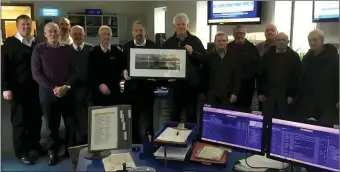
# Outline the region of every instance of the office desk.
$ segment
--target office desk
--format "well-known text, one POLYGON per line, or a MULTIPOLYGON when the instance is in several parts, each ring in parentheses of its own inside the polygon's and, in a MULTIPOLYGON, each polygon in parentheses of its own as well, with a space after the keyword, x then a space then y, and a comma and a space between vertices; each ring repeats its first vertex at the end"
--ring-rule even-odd
MULTIPOLYGON (((139 159, 139 152, 131 152, 132 157, 137 167, 138 166, 146 166, 155 168, 157 172, 173 172, 190 171, 213 172, 231 172, 234 165, 237 161, 244 158, 245 154, 238 152, 233 152, 228 154, 228 162, 226 168, 217 167, 213 167, 199 164, 186 161, 183 162, 179 161, 168 161, 167 168, 164 165, 163 160, 159 160, 151 158, 145 159, 139 159)), ((93 172, 105 172, 102 160, 98 160, 92 161, 84 158, 84 153, 88 150, 85 148, 79 153, 78 164, 76 170, 78 172, 90 171, 93 172)), ((131 150, 113 150, 112 153, 121 153, 128 152, 131 150)))

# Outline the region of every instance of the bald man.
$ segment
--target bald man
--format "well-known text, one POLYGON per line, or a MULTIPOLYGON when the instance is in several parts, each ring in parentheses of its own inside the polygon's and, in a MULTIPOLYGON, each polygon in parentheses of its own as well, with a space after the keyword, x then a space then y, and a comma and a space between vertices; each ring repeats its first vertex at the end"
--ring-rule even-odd
POLYGON ((59 43, 60 30, 57 24, 51 22, 45 25, 44 32, 47 42, 39 44, 33 50, 31 66, 33 78, 39 85, 39 96, 42 109, 50 134, 52 144, 48 146, 49 152, 49 158, 48 165, 55 165, 58 161, 58 154, 60 146, 59 133, 60 118, 63 117, 66 130, 66 151, 68 147, 74 146, 75 142, 74 117, 74 95, 72 90, 76 76, 76 64, 73 55, 73 48, 69 45, 64 45, 59 43))
POLYGON ((84 42, 85 36, 84 28, 78 25, 71 27, 71 36, 73 41, 72 45, 74 49, 74 57, 76 58, 77 70, 78 68, 76 81, 74 87, 75 92, 76 96, 76 113, 77 121, 76 119, 77 125, 77 144, 87 144, 87 135, 88 131, 87 126, 88 126, 87 117, 88 113, 87 110, 89 106, 90 100, 90 84, 88 80, 88 65, 89 53, 93 46, 94 45, 84 42))
POLYGON ((324 32, 320 30, 314 30, 309 33, 308 38, 310 49, 303 58, 302 67, 301 89, 299 95, 298 110, 297 114, 301 116, 302 120, 313 121, 318 125, 333 127, 333 125, 338 123, 339 93, 339 57, 338 50, 332 44, 324 44, 324 32))
POLYGON ((256 45, 256 47, 261 57, 273 46, 275 46, 275 37, 277 33, 277 27, 275 25, 271 24, 270 24, 266 26, 265 30, 265 34, 266 40, 256 45))
POLYGON ((122 79, 122 74, 124 69, 125 57, 121 47, 111 44, 112 32, 111 28, 108 26, 101 26, 99 30, 100 44, 96 46, 90 51, 89 64, 89 76, 91 84, 91 92, 92 96, 93 104, 97 106, 106 106, 115 105, 121 103, 120 83, 122 79))
POLYGON ((264 54, 263 59, 263 77, 260 77, 264 80, 260 84, 261 86, 258 90, 259 100, 264 103, 264 107, 263 114, 266 116, 285 119, 291 119, 289 105, 293 104, 293 102, 297 95, 298 89, 299 73, 301 64, 299 55, 287 45, 289 44, 288 36, 284 33, 278 33, 275 37, 275 47, 270 48, 267 53, 264 54))
POLYGON ((72 37, 70 35, 71 28, 71 24, 69 20, 70 19, 64 18, 66 17, 61 17, 59 21, 59 27, 61 32, 60 37, 59 43, 62 44, 69 45, 73 43, 72 37))

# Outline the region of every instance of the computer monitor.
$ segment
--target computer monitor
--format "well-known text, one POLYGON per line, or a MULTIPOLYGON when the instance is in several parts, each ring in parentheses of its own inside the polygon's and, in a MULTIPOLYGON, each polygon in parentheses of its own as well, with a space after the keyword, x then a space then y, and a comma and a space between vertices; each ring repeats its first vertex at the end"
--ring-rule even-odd
POLYGON ((264 154, 262 143, 263 123, 263 116, 259 115, 228 110, 208 107, 204 106, 202 113, 202 117, 200 129, 200 140, 221 145, 229 146, 238 149, 246 150, 248 152, 254 152, 258 154, 264 154))
POLYGON ((311 166, 322 169, 321 171, 339 171, 339 129, 329 128, 307 124, 300 123, 288 121, 277 119, 272 119, 272 127, 271 132, 270 147, 268 155, 269 158, 277 159, 282 161, 286 161, 292 163, 296 163, 311 166))

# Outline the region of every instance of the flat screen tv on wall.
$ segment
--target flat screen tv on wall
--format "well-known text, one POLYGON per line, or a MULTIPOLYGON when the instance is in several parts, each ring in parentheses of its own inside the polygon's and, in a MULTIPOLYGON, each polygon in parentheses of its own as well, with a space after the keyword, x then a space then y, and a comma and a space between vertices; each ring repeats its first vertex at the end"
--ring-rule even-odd
POLYGON ((261 2, 259 1, 208 1, 208 25, 224 25, 247 24, 260 24, 261 22, 261 2))
POLYGON ((339 1, 313 1, 313 22, 338 22, 339 20, 339 1))

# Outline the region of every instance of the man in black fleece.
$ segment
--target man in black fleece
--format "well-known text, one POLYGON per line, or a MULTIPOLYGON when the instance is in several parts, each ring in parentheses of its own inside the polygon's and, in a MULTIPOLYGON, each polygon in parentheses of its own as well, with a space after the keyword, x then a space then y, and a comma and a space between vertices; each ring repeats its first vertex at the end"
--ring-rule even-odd
POLYGON ((299 95, 297 115, 304 121, 312 122, 313 123, 324 126, 331 127, 338 122, 338 117, 337 113, 339 106, 339 55, 337 50, 332 44, 324 44, 324 33, 320 30, 315 30, 309 33, 308 38, 310 49, 304 57, 302 61, 301 84, 299 95))
POLYGON ((124 69, 124 54, 122 48, 117 45, 111 45, 112 31, 109 26, 101 26, 99 29, 99 33, 101 44, 96 46, 90 51, 89 64, 89 74, 91 86, 92 99, 95 106, 105 106, 116 105, 121 103, 120 83, 122 78, 121 75, 124 69))
POLYGON ((21 15, 16 19, 16 23, 18 32, 17 34, 6 39, 2 47, 3 52, 1 53, 2 57, 2 86, 3 96, 5 100, 10 101, 11 109, 11 119, 12 129, 13 145, 16 157, 18 157, 22 163, 29 165, 34 164, 33 159, 29 157, 29 152, 32 150, 37 150, 43 153, 42 148, 39 142, 41 137, 40 136, 42 121, 42 113, 39 99, 38 84, 32 79, 31 64, 31 58, 33 49, 36 44, 35 38, 31 34, 31 25, 32 21, 30 17, 25 15, 21 15))
POLYGON ((259 81, 260 87, 258 90, 259 100, 264 103, 264 107, 263 114, 271 117, 285 119, 291 119, 291 113, 289 110, 289 105, 293 103, 293 99, 295 99, 297 95, 298 89, 299 73, 301 64, 300 60, 299 55, 288 46, 289 41, 288 36, 284 33, 278 33, 275 38, 275 47, 271 47, 265 55, 264 53, 263 60, 262 81, 259 81))
POLYGON ((155 81, 150 79, 131 79, 128 73, 129 60, 131 48, 139 48, 152 49, 159 48, 155 43, 145 37, 145 25, 140 21, 134 21, 132 28, 132 35, 134 39, 125 44, 123 47, 125 58, 126 65, 123 74, 125 80, 124 92, 127 103, 132 106, 132 118, 133 128, 132 126, 133 134, 133 143, 137 144, 141 143, 141 136, 148 134, 153 135, 153 108, 155 96, 154 94, 155 86, 155 81), (143 128, 140 127, 140 123, 142 123, 143 128))
POLYGON ((253 96, 255 89, 255 80, 259 79, 261 68, 261 58, 254 44, 245 39, 246 29, 242 26, 236 26, 233 31, 234 40, 228 44, 228 49, 232 55, 237 57, 241 64, 242 72, 241 88, 239 96, 237 98, 236 105, 240 110, 245 111, 250 111, 252 103, 253 96))
POLYGON ((187 78, 185 81, 181 81, 169 80, 170 84, 169 85, 170 93, 173 109, 171 116, 171 121, 177 122, 181 122, 181 114, 182 110, 186 110, 186 118, 187 122, 196 123, 197 121, 198 95, 200 91, 201 67, 201 62, 194 56, 200 56, 205 54, 205 50, 203 45, 199 38, 191 34, 187 30, 189 20, 186 14, 180 13, 175 16, 173 20, 173 24, 176 30, 173 36, 169 38, 164 42, 163 47, 165 49, 183 49, 187 50, 187 59, 186 70, 187 78))
POLYGON ((218 107, 230 109, 234 109, 233 105, 236 101, 240 90, 241 78, 241 70, 237 61, 232 55, 228 49, 227 44, 228 38, 225 32, 220 32, 215 35, 215 46, 213 50, 209 52, 204 56, 198 56, 198 59, 206 63, 208 67, 209 71, 208 70, 209 75, 208 79, 209 83, 209 87, 207 97, 207 103, 213 106, 218 107))

